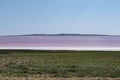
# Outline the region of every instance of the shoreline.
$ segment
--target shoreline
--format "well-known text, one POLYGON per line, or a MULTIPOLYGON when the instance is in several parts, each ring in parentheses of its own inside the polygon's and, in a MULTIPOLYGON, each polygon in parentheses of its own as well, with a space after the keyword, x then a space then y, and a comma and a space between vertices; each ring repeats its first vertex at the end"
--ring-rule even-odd
POLYGON ((0 50, 4 50, 2 49, 7 50, 64 50, 77 51, 120 51, 120 47, 0 47, 0 50))

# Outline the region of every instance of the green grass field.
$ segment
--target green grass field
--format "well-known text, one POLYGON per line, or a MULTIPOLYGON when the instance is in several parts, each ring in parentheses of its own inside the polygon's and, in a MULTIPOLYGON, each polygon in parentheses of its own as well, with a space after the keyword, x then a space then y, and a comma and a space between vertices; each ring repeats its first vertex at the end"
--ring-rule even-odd
POLYGON ((107 77, 116 78, 120 78, 120 52, 110 51, 112 52, 106 51, 36 51, 18 50, 0 50, 0 76, 5 77, 63 77, 67 78, 74 77, 107 77))

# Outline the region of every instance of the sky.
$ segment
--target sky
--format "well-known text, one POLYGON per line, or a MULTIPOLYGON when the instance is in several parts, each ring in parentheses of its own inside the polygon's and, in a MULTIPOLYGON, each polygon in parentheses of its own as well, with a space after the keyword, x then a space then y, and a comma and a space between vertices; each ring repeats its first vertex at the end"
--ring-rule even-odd
POLYGON ((70 34, 68 33, 83 34, 105 34, 120 35, 120 0, 0 0, 0 35, 9 35, 28 34, 52 34, 65 33, 70 34))

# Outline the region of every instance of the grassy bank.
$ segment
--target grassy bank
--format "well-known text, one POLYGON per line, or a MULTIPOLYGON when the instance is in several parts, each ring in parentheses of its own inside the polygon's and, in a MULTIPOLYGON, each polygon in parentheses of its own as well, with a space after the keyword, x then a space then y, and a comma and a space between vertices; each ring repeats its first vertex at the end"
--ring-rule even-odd
POLYGON ((14 50, 0 50, 0 76, 5 77, 63 77, 67 78, 74 77, 107 77, 116 78, 120 78, 120 52, 110 51, 112 52, 106 51, 68 51, 40 51, 14 50))

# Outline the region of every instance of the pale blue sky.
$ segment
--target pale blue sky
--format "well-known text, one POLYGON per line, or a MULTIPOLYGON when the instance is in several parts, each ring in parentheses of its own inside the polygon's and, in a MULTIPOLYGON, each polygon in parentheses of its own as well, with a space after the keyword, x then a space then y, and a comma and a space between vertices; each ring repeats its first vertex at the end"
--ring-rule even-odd
POLYGON ((91 34, 115 34, 120 35, 120 0, 0 0, 0 35, 4 35, 23 34, 36 34, 36 33, 40 34, 47 33, 47 34, 64 33, 91 34))

